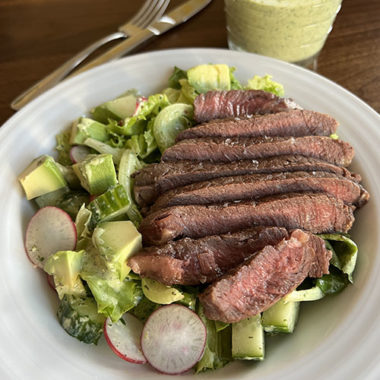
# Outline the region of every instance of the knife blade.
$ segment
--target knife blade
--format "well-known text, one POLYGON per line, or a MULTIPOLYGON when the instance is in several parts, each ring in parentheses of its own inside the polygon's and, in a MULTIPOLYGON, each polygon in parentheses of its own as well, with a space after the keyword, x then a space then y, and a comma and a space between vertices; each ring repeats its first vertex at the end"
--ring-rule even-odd
POLYGON ((162 35, 169 30, 185 22, 206 7, 212 0, 189 0, 184 3, 173 10, 164 15, 160 19, 131 37, 119 43, 101 55, 80 68, 67 77, 71 77, 104 63, 119 58, 134 49, 141 44, 156 36, 162 35))

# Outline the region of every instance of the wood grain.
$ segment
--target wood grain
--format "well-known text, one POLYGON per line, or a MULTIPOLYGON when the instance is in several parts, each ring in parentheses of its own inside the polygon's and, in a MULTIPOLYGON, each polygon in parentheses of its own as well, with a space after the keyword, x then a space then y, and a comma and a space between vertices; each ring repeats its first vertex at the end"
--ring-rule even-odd
MULTIPOLYGON (((115 31, 116 27, 130 18, 144 1, 106 0, 0 0, 0 125, 14 113, 8 105, 21 92, 46 75, 87 45, 106 34, 115 31)), ((318 72, 343 86, 361 98, 379 112, 380 106, 380 0, 344 0, 333 29, 319 58, 318 72)), ((223 0, 214 0, 205 10, 184 24, 145 45, 140 51, 187 47, 210 47, 227 48, 223 0)), ((172 7, 181 2, 172 0, 172 7)))

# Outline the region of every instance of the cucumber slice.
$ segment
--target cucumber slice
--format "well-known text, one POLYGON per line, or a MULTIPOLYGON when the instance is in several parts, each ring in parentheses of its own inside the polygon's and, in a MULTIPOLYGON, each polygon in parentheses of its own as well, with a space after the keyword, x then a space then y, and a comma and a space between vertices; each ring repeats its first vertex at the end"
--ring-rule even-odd
POLYGON ((188 104, 181 103, 177 103, 168 106, 161 111, 157 116, 154 122, 153 131, 154 136, 161 153, 174 144, 177 136, 181 131, 191 126, 190 120, 193 114, 193 106, 188 104))
POLYGON ((262 324, 264 328, 265 332, 272 333, 292 333, 298 318, 299 310, 299 302, 288 302, 282 299, 275 304, 263 313, 262 318, 262 324))
POLYGON ((103 332, 103 327, 106 317, 97 312, 97 306, 95 300, 89 297, 77 297, 65 295, 61 301, 57 313, 58 319, 64 330, 70 335, 85 343, 90 344, 90 343, 97 344, 97 343, 103 332))
POLYGON ((130 206, 130 202, 127 193, 125 189, 122 185, 117 185, 110 189, 103 194, 94 199, 88 206, 89 209, 92 213, 92 219, 93 225, 95 225, 102 221, 116 220, 121 216, 125 215, 130 206))
POLYGON ((264 339, 264 332, 263 327, 261 324, 261 317, 260 314, 232 324, 232 358, 243 360, 257 360, 261 361, 264 360, 264 348, 265 344, 264 339))

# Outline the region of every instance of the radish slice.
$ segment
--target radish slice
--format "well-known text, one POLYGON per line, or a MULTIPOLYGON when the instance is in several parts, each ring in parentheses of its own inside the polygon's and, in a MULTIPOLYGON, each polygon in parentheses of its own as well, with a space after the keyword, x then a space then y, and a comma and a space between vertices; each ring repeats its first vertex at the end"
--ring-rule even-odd
POLYGON ((67 213, 61 209, 51 206, 47 206, 39 210, 31 219, 26 230, 25 247, 27 255, 32 263, 37 267, 43 268, 44 263, 49 256, 60 250, 74 250, 76 245, 77 236, 75 224, 67 213))
POLYGON ((88 147, 84 146, 78 146, 73 146, 70 150, 70 157, 73 163, 77 163, 83 161, 91 152, 91 151, 88 147))
POLYGON ((104 326, 104 334, 108 344, 114 353, 124 360, 137 364, 143 364, 147 362, 140 348, 140 340, 143 324, 131 314, 125 313, 122 317, 124 323, 120 320, 114 323, 112 321, 109 317, 106 320, 104 326))
POLYGON ((56 291, 54 280, 54 279, 53 275, 46 274, 47 280, 49 287, 55 291, 56 291))
POLYGON ((140 96, 136 98, 136 103, 135 110, 132 116, 134 116, 138 114, 140 110, 142 105, 147 102, 148 98, 147 98, 143 96, 140 96))
POLYGON ((184 306, 175 304, 160 307, 160 308, 153 312, 146 322, 142 332, 141 341, 141 347, 144 355, 147 360, 154 368, 163 373, 172 375, 182 373, 190 369, 199 361, 203 354, 205 347, 207 333, 205 326, 197 314, 184 306))

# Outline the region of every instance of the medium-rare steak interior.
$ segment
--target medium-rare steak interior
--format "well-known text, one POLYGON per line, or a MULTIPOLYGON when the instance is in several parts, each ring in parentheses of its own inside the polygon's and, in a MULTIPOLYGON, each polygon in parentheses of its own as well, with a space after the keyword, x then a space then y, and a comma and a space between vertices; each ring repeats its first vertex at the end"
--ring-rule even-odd
POLYGON ((194 139, 181 140, 175 145, 167 149, 162 156, 162 161, 185 160, 223 162, 228 162, 240 160, 256 159, 280 155, 297 154, 324 160, 336 165, 347 166, 351 163, 355 152, 349 143, 339 140, 335 140, 325 136, 283 137, 269 137, 265 136, 252 138, 240 137, 231 138, 217 137, 209 137, 194 139))
POLYGON ((233 232, 254 226, 276 226, 291 229, 300 228, 315 233, 347 232, 351 227, 354 220, 353 211, 355 207, 346 205, 340 200, 324 193, 293 193, 265 198, 257 202, 253 201, 235 202, 223 204, 175 206, 163 209, 149 215, 141 222, 140 231, 146 244, 160 245, 174 239, 186 237, 198 238, 209 235, 233 232))
POLYGON ((235 200, 242 200, 257 199, 268 196, 285 193, 296 192, 324 192, 334 196, 347 204, 361 205, 366 202, 367 193, 358 183, 335 174, 321 171, 314 172, 287 172, 268 174, 259 174, 225 177, 209 180, 178 188, 168 191, 159 197, 150 209, 150 213, 156 211, 162 208, 180 205, 201 205, 217 203, 231 202, 235 200))
POLYGON ((241 263, 253 254, 268 245, 275 245, 288 236, 286 228, 270 227, 255 227, 234 233, 207 236, 197 240, 189 238, 169 242, 164 245, 156 247, 147 247, 127 261, 134 272, 143 277, 149 277, 167 285, 179 284, 184 285, 194 285, 212 282, 228 271, 241 263))
POLYGON ((325 268, 314 269, 321 261, 325 262, 330 260, 332 254, 322 245, 313 241, 320 238, 296 229, 288 238, 273 246, 267 246, 249 259, 226 275, 209 286, 199 297, 204 309, 207 318, 228 323, 236 322, 264 311, 281 298, 296 288, 308 276, 315 273, 328 273, 325 268), (322 261, 317 257, 323 256, 322 261))
POLYGON ((347 169, 354 156, 354 149, 346 142, 331 137, 339 124, 330 116, 313 111, 303 110, 290 101, 262 91, 212 91, 198 96, 194 103, 194 113, 196 121, 205 123, 183 131, 177 138, 177 143, 165 150, 159 163, 149 165, 133 175, 135 200, 146 214, 139 227, 143 240, 144 248, 127 262, 134 272, 167 285, 202 285, 199 299, 207 318, 228 323, 236 322, 264 311, 299 285, 308 277, 318 278, 328 273, 332 252, 326 248, 324 240, 313 234, 326 233, 348 233, 354 221, 354 210, 368 202, 369 194, 360 183, 361 177, 347 169))
POLYGON ((183 131, 178 135, 176 141, 187 139, 206 137, 248 137, 271 136, 298 136, 318 135, 329 136, 335 133, 338 126, 337 120, 328 115, 319 113, 314 111, 302 110, 290 110, 288 111, 265 115, 239 119, 240 118, 215 120, 209 122, 183 131))
POLYGON ((301 108, 290 99, 281 98, 271 93, 259 90, 232 90, 230 91, 210 91, 204 94, 200 94, 194 101, 194 117, 197 122, 202 122, 214 119, 219 119, 232 117, 247 116, 258 114, 264 114, 273 113, 301 108))
POLYGON ((299 155, 282 155, 254 160, 243 160, 226 163, 213 163, 206 161, 199 162, 182 160, 169 162, 163 162, 147 166, 134 174, 134 192, 135 198, 140 206, 145 206, 149 205, 161 194, 175 188, 203 181, 209 181, 215 178, 254 174, 275 173, 301 171, 311 172, 318 171, 333 173, 357 182, 361 181, 360 175, 351 173, 347 168, 331 164, 325 161, 310 157, 306 157, 299 155))

